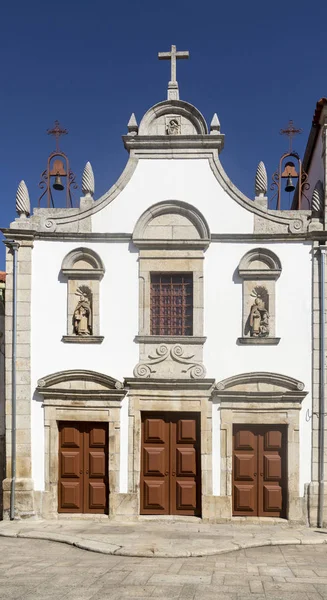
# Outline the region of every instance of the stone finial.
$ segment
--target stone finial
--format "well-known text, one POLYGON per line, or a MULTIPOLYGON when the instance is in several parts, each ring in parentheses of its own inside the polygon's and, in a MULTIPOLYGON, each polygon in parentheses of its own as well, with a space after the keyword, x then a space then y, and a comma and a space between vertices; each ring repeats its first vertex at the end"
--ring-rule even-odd
POLYGON ((128 135, 130 136, 134 136, 138 134, 138 126, 135 115, 136 114, 132 113, 128 123, 128 135))
POLYGON ((25 218, 29 216, 31 210, 29 194, 27 187, 23 179, 19 184, 16 195, 16 211, 21 218, 25 218))
POLYGON ((318 180, 315 187, 312 195, 311 206, 312 212, 319 216, 322 214, 323 208, 323 185, 321 181, 322 180, 318 180))
POLYGON ((210 126, 210 134, 216 134, 220 133, 220 123, 218 118, 217 113, 214 113, 210 126))
POLYGON ((266 196, 268 184, 267 175, 266 169, 264 163, 260 161, 257 168, 255 180, 255 196, 257 197, 261 197, 266 196))
POLYGON ((91 162, 87 162, 84 168, 82 178, 82 191, 84 195, 85 196, 89 196, 93 197, 95 189, 94 175, 92 167, 90 163, 91 162))

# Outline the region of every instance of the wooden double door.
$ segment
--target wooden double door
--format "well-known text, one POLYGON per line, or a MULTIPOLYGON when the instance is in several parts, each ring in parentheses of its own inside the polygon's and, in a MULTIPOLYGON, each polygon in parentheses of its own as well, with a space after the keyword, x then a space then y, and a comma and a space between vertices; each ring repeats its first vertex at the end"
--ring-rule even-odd
POLYGON ((286 517, 287 489, 287 463, 286 458, 287 442, 286 438, 287 430, 285 426, 258 426, 234 425, 233 436, 233 515, 238 516, 257 516, 286 517))
POLYGON ((175 515, 201 515, 201 484, 200 461, 200 415, 196 413, 147 413, 142 415, 141 477, 140 484, 140 514, 175 515))
POLYGON ((58 511, 62 513, 108 513, 108 427, 106 423, 75 422, 59 422, 59 470, 58 511))

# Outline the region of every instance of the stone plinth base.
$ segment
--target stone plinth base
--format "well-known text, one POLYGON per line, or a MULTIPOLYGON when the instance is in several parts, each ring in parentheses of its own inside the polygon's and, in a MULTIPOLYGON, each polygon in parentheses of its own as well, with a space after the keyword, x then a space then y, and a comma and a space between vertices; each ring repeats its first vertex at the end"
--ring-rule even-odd
MULTIPOLYGON (((318 482, 310 482, 307 487, 307 501, 308 513, 309 525, 312 527, 317 527, 318 523, 319 496, 319 486, 318 482)), ((327 480, 324 485, 324 497, 323 502, 324 506, 323 513, 323 527, 327 527, 327 480)))
MULTIPOLYGON (((33 480, 29 478, 17 478, 15 484, 15 518, 28 518, 35 517, 34 500, 33 480)), ((8 478, 3 481, 3 519, 10 519, 10 507, 11 485, 11 478, 8 478)))
POLYGON ((230 521, 232 516, 232 498, 229 496, 211 496, 202 496, 202 519, 205 521, 209 521, 218 523, 223 522, 227 520, 230 521))
POLYGON ((130 519, 134 519, 139 513, 138 498, 136 493, 111 493, 109 497, 109 515, 111 519, 126 520, 130 519))

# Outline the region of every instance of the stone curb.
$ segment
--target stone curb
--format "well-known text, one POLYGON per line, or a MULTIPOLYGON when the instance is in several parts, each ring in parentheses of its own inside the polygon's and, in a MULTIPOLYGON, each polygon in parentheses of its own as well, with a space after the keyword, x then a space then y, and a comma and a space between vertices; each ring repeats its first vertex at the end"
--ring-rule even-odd
POLYGON ((119 546, 95 540, 90 540, 80 539, 76 536, 71 536, 57 533, 33 531, 28 532, 3 530, 5 531, 0 531, 0 537, 34 539, 38 539, 64 543, 85 550, 102 554, 128 557, 161 558, 179 558, 211 556, 225 554, 245 549, 283 545, 319 545, 327 543, 327 539, 323 538, 310 537, 300 538, 278 538, 245 542, 236 542, 232 541, 228 542, 222 547, 196 550, 170 550, 150 548, 146 549, 139 548, 135 549, 124 546, 119 546))

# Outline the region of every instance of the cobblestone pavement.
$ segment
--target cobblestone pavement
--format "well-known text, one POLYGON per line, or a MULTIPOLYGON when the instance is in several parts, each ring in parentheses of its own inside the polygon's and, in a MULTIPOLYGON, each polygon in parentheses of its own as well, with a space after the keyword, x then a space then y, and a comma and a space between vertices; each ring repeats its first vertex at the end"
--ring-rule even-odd
POLYGON ((43 600, 122 600, 127 598, 141 600, 157 599, 162 600, 294 600, 319 600, 327 598, 327 545, 313 546, 307 545, 264 547, 241 550, 218 556, 179 558, 147 558, 106 555, 86 551, 64 544, 40 540, 0 538, 0 599, 43 600))

